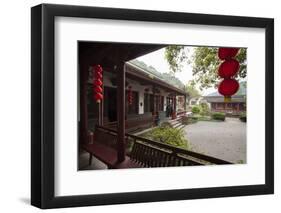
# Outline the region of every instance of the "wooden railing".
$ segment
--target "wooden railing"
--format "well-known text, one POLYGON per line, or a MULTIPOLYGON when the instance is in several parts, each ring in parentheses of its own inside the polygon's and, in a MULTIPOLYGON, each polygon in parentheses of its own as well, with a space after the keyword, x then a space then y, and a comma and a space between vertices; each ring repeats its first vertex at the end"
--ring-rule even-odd
MULTIPOLYGON (((146 114, 144 115, 138 115, 134 117, 128 117, 125 121, 125 127, 127 132, 133 132, 141 130, 151 126, 153 123, 153 118, 151 114, 146 114)), ((113 121, 115 122, 108 122, 104 124, 104 127, 117 130, 117 121, 113 121)))
MULTIPOLYGON (((127 143, 131 142, 133 143, 131 151, 128 155, 129 155, 131 159, 139 163, 144 167, 156 167, 179 166, 197 165, 220 164, 230 164, 232 163, 217 158, 205 155, 195 152, 180 148, 170 145, 164 143, 158 142, 145 138, 126 133, 125 138, 127 143)), ((100 126, 95 127, 99 129, 112 135, 117 135, 116 130, 111 129, 100 126)))
POLYGON ((184 111, 177 111, 177 116, 185 115, 187 111, 183 110, 184 111))

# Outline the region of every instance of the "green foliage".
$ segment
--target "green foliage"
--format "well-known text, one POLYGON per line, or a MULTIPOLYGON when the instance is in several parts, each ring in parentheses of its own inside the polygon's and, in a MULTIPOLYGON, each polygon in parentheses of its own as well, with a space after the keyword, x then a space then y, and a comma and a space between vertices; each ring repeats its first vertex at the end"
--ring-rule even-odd
POLYGON ((239 116, 240 121, 245 122, 247 122, 247 117, 246 113, 241 113, 239 116))
POLYGON ((192 109, 192 113, 197 114, 201 113, 200 112, 200 107, 198 106, 193 106, 192 109))
MULTIPOLYGON (((218 57, 218 48, 202 47, 196 47, 190 61, 189 62, 192 66, 193 76, 195 77, 195 81, 199 83, 200 87, 200 89, 207 88, 211 87, 218 84, 219 78, 218 74, 217 73, 218 68, 221 62, 218 57)), ((241 48, 236 58, 240 64, 240 69, 236 77, 243 78, 247 77, 246 60, 246 48, 241 48)))
POLYGON ((188 142, 185 138, 184 133, 182 129, 178 129, 169 127, 156 127, 147 134, 147 137, 153 140, 164 143, 176 146, 181 148, 188 149, 188 142))
POLYGON ((238 159, 237 164, 244 164, 244 161, 243 160, 239 160, 238 159))
MULTIPOLYGON (((170 67, 173 72, 181 71, 182 67, 182 63, 185 62, 192 65, 192 70, 194 78, 194 82, 198 83, 200 86, 200 90, 205 88, 209 88, 214 86, 218 84, 219 78, 217 72, 219 66, 221 62, 218 57, 218 48, 212 47, 198 47, 194 48, 194 53, 190 56, 187 55, 184 46, 170 46, 165 49, 165 57, 170 67)), ((246 48, 241 48, 239 52, 236 57, 240 64, 240 69, 236 77, 243 78, 247 77, 246 56, 246 48)))
POLYGON ((190 98, 200 97, 201 95, 199 91, 195 86, 195 82, 193 81, 189 81, 185 88, 187 93, 188 93, 190 98))
POLYGON ((211 121, 212 120, 210 116, 201 116, 197 118, 199 119, 197 120, 202 121, 211 121))
POLYGON ((187 125, 195 123, 198 121, 198 117, 196 116, 183 116, 181 121, 183 125, 187 125))
POLYGON ((200 103, 199 107, 200 105, 200 115, 205 116, 205 115, 209 115, 210 113, 210 109, 208 104, 206 103, 200 103))
POLYGON ((212 118, 215 120, 225 121, 225 113, 216 112, 212 114, 212 118))
POLYGON ((167 61, 171 70, 174 72, 175 72, 181 69, 182 67, 182 62, 186 60, 187 58, 186 54, 184 50, 184 46, 174 45, 173 45, 165 48, 165 58, 167 61))
POLYGON ((160 126, 163 128, 169 127, 172 128, 172 124, 169 122, 162 122, 160 126))

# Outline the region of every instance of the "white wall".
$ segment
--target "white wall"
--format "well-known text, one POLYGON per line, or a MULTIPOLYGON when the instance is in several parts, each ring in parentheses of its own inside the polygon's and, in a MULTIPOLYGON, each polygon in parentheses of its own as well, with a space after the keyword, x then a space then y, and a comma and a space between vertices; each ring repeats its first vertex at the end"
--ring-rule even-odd
MULTIPOLYGON (((43 2, 38 0, 21 1, 21 0, 1 1, 1 16, 0 20, 1 24, 1 48, 0 55, 1 61, 0 66, 1 70, 0 87, 1 99, 0 112, 1 132, 0 136, 1 146, 1 151, 0 160, 1 166, 0 187, 1 191, 0 196, 1 203, 0 208, 0 212, 16 212, 29 213, 41 211, 29 205, 30 187, 30 7, 43 2)), ((218 213, 223 212, 233 213, 242 212, 276 212, 280 211, 281 189, 281 147, 280 143, 281 139, 281 131, 276 131, 275 139, 276 173, 276 195, 253 196, 229 198, 210 199, 140 204, 121 205, 51 210, 47 212, 124 212, 151 212, 152 208, 154 212, 214 212, 218 213)), ((166 10, 201 13, 253 16, 275 17, 275 49, 276 59, 279 59, 281 55, 281 17, 279 1, 271 0, 254 2, 254 1, 237 0, 230 2, 215 0, 211 1, 197 0, 182 1, 178 0, 168 1, 135 0, 137 1, 123 0, 124 1, 106 0, 82 0, 78 1, 72 0, 44 0, 45 3, 50 3, 91 5, 113 7, 141 8, 143 9, 166 10)), ((281 109, 281 84, 277 84, 281 79, 281 64, 280 60, 276 60, 275 65, 276 75, 275 98, 275 109, 281 109)), ((275 110, 275 118, 276 130, 281 129, 280 116, 280 110, 275 110)))
POLYGON ((129 79, 126 79, 126 81, 128 81, 130 86, 132 87, 132 91, 134 91, 138 92, 139 96, 138 106, 139 108, 139 114, 143 114, 144 112, 144 91, 146 87, 147 89, 147 86, 140 85, 139 82, 133 81, 129 79))

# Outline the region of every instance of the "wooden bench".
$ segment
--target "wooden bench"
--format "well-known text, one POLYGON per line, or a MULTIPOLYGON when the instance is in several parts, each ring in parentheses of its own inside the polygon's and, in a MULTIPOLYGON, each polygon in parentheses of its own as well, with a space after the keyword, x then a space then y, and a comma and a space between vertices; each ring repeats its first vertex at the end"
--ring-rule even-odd
POLYGON ((219 165, 230 164, 232 163, 217 158, 205 155, 188 150, 180 148, 175 146, 154 141, 134 135, 126 134, 126 135, 134 140, 134 144, 132 150, 130 154, 130 158, 140 163, 144 167, 157 167, 180 166, 186 166, 207 165, 214 164, 219 165))
MULTIPOLYGON (((153 122, 153 118, 150 112, 145 114, 137 115, 129 115, 125 121, 125 124, 126 132, 133 132, 141 130, 152 126, 153 122)), ((113 130, 116 130, 117 128, 117 123, 116 121, 114 122, 105 122, 104 126, 113 130)))
POLYGON ((118 154, 116 148, 115 150, 117 138, 116 134, 96 128, 94 135, 94 143, 84 144, 81 146, 85 151, 89 153, 89 165, 91 165, 93 156, 108 166, 108 168, 116 169, 117 168, 137 168, 142 167, 140 164, 130 159, 130 157, 126 156, 124 161, 120 163, 118 160, 117 156, 118 154))
POLYGON ((132 160, 139 163, 142 167, 160 167, 179 166, 202 165, 202 164, 198 162, 191 159, 186 158, 175 153, 171 150, 158 147, 139 141, 135 141, 130 155, 131 160, 132 160))

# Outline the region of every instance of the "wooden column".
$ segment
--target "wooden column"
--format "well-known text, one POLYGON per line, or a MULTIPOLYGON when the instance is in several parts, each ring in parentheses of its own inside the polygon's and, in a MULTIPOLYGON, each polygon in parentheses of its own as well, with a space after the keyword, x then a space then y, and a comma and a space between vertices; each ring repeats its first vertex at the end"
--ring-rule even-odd
MULTIPOLYGON (((101 99, 100 108, 100 125, 103 126, 104 122, 104 100, 105 96, 104 85, 104 76, 103 77, 103 83, 102 87, 103 91, 103 97, 104 97, 102 101, 101 99)), ((104 75, 104 73, 102 74, 104 75)))
POLYGON ((89 66, 85 65, 86 64, 81 64, 80 67, 80 110, 80 143, 87 143, 88 141, 88 111, 87 100, 88 82, 89 70, 89 66))
POLYGON ((98 111, 99 109, 98 116, 98 123, 101 127, 103 124, 103 100, 101 100, 101 101, 98 105, 98 111))
POLYGON ((152 88, 153 92, 153 110, 152 114, 155 115, 156 115, 156 100, 155 91, 155 87, 153 84, 153 90, 152 88))
POLYGON ((173 109, 174 107, 174 111, 176 114, 176 107, 177 103, 176 98, 176 94, 175 94, 173 99, 174 101, 174 105, 173 109))
POLYGON ((118 65, 117 76, 117 98, 118 96, 117 103, 117 135, 117 144, 118 158, 118 162, 121 162, 125 160, 125 67, 123 62, 119 67, 118 65))
POLYGON ((184 109, 186 112, 186 98, 187 98, 185 93, 184 98, 184 109))

